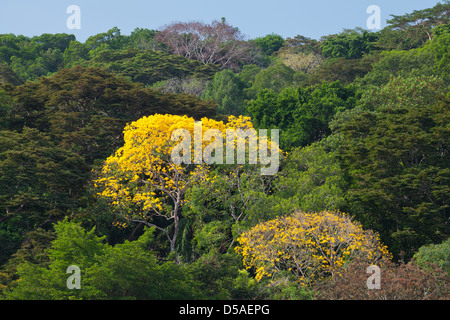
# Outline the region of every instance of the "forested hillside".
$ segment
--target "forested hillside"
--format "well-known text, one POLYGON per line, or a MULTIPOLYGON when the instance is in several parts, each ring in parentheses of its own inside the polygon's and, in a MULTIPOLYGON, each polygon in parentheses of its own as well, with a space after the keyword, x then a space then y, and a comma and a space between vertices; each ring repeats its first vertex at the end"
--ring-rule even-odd
POLYGON ((314 39, 301 35, 285 39, 276 33, 250 40, 226 21, 172 23, 158 30, 137 28, 128 36, 116 28, 90 37, 82 44, 71 34, 44 34, 33 37, 0 33, 0 299, 425 299, 450 299, 450 105, 450 5, 448 0, 431 8, 391 17, 386 27, 376 32, 356 28, 314 39), (206 129, 279 129, 280 163, 276 175, 261 175, 259 164, 181 164, 170 161, 168 143, 172 130, 179 128, 195 133, 194 120, 201 120, 206 129), (382 290, 367 290, 367 266, 375 264, 388 271, 382 290), (67 289, 68 267, 74 265, 82 270, 82 289, 67 289))

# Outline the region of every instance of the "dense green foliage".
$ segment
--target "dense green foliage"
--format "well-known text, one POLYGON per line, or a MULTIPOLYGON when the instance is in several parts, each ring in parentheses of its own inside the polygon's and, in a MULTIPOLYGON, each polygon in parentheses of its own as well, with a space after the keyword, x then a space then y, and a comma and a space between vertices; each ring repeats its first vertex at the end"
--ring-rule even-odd
POLYGON ((360 100, 361 106, 339 115, 334 124, 334 129, 341 139, 337 148, 341 162, 349 176, 348 203, 352 207, 351 211, 367 226, 383 234, 389 247, 396 253, 404 252, 408 257, 422 245, 429 242, 439 242, 448 237, 448 200, 450 177, 448 163, 448 152, 450 137, 447 127, 449 120, 447 88, 440 78, 422 76, 424 77, 394 78, 386 85, 380 88, 372 87, 360 100))
POLYGON ((450 274, 450 239, 447 240, 439 244, 433 244, 427 245, 420 247, 418 251, 414 256, 414 261, 418 264, 424 267, 434 264, 436 264, 445 271, 450 274))
POLYGON ((322 53, 325 57, 334 58, 339 58, 354 59, 361 58, 365 54, 372 53, 375 48, 373 44, 377 39, 378 35, 375 33, 371 33, 366 31, 358 32, 355 30, 350 30, 334 36, 330 36, 325 40, 321 46, 322 53))
POLYGON ((324 82, 321 84, 305 88, 299 87, 286 87, 279 94, 271 90, 261 90, 258 94, 257 98, 248 103, 248 109, 252 116, 255 125, 260 128, 277 128, 281 129, 280 143, 283 150, 289 150, 294 147, 305 146, 322 139, 329 135, 331 131, 329 127, 329 123, 335 114, 354 107, 356 100, 356 93, 353 86, 344 86, 338 81, 330 83, 324 82))
POLYGON ((243 99, 243 94, 244 84, 238 75, 227 69, 215 73, 213 80, 208 83, 206 90, 203 96, 204 99, 210 99, 216 101, 218 104, 218 112, 225 114, 229 114, 237 116, 244 112, 243 99))
POLYGON ((284 43, 284 39, 282 36, 275 34, 270 34, 263 37, 259 37, 254 40, 256 45, 262 50, 264 54, 271 55, 278 51, 283 45, 284 43))
MULTIPOLYGON (((448 298, 448 278, 442 270, 449 272, 450 118, 449 102, 450 69, 450 3, 446 1, 430 8, 391 18, 383 30, 371 32, 357 28, 315 40, 301 35, 286 39, 276 34, 248 40, 224 20, 212 24, 192 23, 194 27, 212 31, 207 38, 195 37, 179 28, 190 24, 179 23, 163 30, 136 29, 129 35, 123 35, 117 27, 90 37, 83 44, 70 34, 44 34, 32 37, 9 34, 0 34, 0 299, 295 299, 373 297, 423 298, 420 288, 423 284, 435 288, 435 298, 448 298), (124 128, 133 121, 156 114, 186 115, 200 121, 204 117, 224 122, 230 116, 249 116, 256 129, 280 129, 280 168, 275 176, 261 176, 258 168, 252 165, 211 165, 184 190, 177 225, 161 216, 147 216, 158 228, 147 228, 140 220, 130 221, 121 229, 120 214, 100 196, 102 189, 96 183, 105 160, 124 145, 124 128), (239 237, 261 223, 289 216, 293 212, 320 212, 343 211, 368 230, 376 231, 395 259, 386 265, 392 284, 374 295, 367 294, 365 265, 359 260, 347 260, 340 276, 332 275, 313 287, 299 286, 299 279, 284 269, 257 282, 255 268, 245 269, 242 256, 235 250, 239 237), (179 48, 169 45, 171 36, 180 41, 191 39, 191 51, 200 46, 216 60, 214 65, 184 52, 174 54, 179 48), (66 285, 69 265, 77 265, 82 271, 81 290, 69 290, 66 285), (173 249, 162 231, 176 229, 179 234, 173 249), (233 35, 233 41, 226 42, 214 33, 223 29, 233 35), (413 275, 417 281, 403 285, 404 274, 413 275), (224 41, 215 48, 211 39, 224 41), (228 61, 222 61, 225 56, 237 57, 228 61), (395 265, 400 260, 408 264, 395 265)), ((138 210, 133 205, 124 203, 121 210, 138 210)), ((167 210, 170 203, 161 201, 167 210)))
POLYGON ((195 60, 189 60, 180 56, 171 55, 162 51, 148 50, 139 50, 132 48, 119 50, 107 48, 102 50, 96 50, 95 54, 92 54, 92 59, 85 64, 101 68, 129 78, 133 81, 150 84, 175 77, 183 78, 188 77, 204 78, 209 79, 218 71, 217 67, 211 64, 205 65, 195 60))
POLYGON ((65 51, 69 46, 72 41, 75 41, 75 36, 66 34, 44 34, 30 38, 23 36, 16 36, 12 34, 4 34, 0 36, 0 62, 8 64, 21 81, 25 81, 29 79, 35 79, 40 76, 55 72, 60 68, 64 66, 63 55, 65 51))

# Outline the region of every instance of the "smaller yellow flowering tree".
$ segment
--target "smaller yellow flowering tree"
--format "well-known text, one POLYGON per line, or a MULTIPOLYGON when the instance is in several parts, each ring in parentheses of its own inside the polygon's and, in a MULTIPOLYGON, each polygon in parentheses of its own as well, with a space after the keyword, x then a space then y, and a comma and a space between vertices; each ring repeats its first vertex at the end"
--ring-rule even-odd
POLYGON ((291 215, 282 217, 261 223, 241 235, 237 240, 240 245, 236 247, 236 251, 242 255, 244 265, 247 269, 254 268, 256 273, 256 278, 259 282, 263 277, 270 277, 287 270, 302 284, 311 284, 318 279, 339 274, 339 270, 351 259, 360 258, 370 263, 374 263, 384 257, 391 258, 386 246, 380 243, 378 235, 369 230, 364 230, 361 225, 346 214, 339 212, 331 212, 307 213, 299 211, 291 215))

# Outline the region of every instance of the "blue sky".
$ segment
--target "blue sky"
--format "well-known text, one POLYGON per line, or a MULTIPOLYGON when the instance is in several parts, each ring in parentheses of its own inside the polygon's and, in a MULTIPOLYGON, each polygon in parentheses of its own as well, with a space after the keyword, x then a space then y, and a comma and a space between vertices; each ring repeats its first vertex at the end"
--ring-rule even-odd
POLYGON ((140 0, 0 0, 0 34, 7 33, 22 34, 28 36, 39 35, 43 33, 64 33, 75 34, 77 40, 84 42, 89 36, 106 31, 115 26, 119 27, 122 34, 128 34, 137 27, 155 29, 175 21, 202 21, 208 23, 215 19, 219 20, 224 16, 230 24, 237 27, 250 38, 276 33, 285 37, 293 37, 299 34, 317 39, 321 36, 341 32, 344 28, 365 27, 369 16, 366 12, 368 5, 378 5, 381 10, 381 27, 385 26, 390 14, 400 15, 421 9, 432 7, 440 1, 434 0, 286 0, 267 1, 263 0, 230 0, 226 1, 204 0, 170 0, 166 1, 140 0), (81 30, 69 30, 66 25, 66 21, 69 16, 66 12, 67 6, 74 4, 81 8, 81 30))

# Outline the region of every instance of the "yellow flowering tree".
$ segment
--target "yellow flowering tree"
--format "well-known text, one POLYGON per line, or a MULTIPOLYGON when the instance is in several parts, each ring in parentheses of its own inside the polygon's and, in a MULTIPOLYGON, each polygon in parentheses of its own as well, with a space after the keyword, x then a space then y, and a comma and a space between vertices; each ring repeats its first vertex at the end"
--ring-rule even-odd
POLYGON ((205 176, 212 158, 217 159, 224 156, 218 150, 220 139, 225 142, 227 129, 240 129, 245 130, 253 127, 249 117, 237 117, 230 116, 227 123, 206 118, 201 119, 201 125, 192 118, 187 116, 165 115, 156 114, 148 117, 144 117, 128 125, 124 131, 124 145, 112 156, 107 159, 101 171, 100 177, 94 182, 101 190, 98 195, 105 198, 116 208, 118 212, 126 221, 120 225, 126 225, 127 221, 139 222, 154 227, 164 233, 170 243, 170 250, 175 252, 175 245, 179 230, 179 224, 182 207, 185 203, 185 193, 194 180, 198 181, 199 177, 205 176), (159 221, 166 221, 162 224, 155 222, 155 217, 159 217, 159 221), (173 224, 171 229, 166 228, 167 222, 173 224), (187 148, 181 148, 183 142, 187 142, 187 148), (205 153, 210 156, 205 157, 205 153))
POLYGON ((374 263, 383 257, 390 258, 390 254, 385 246, 380 243, 378 235, 369 230, 364 230, 361 225, 346 214, 339 212, 331 212, 327 211, 316 213, 307 213, 298 211, 291 215, 282 217, 258 224, 250 230, 242 234, 238 239, 239 245, 235 250, 243 256, 243 263, 247 269, 255 268, 257 281, 259 281, 264 277, 271 277, 281 272, 288 271, 302 284, 310 284, 318 279, 339 274, 339 270, 351 259, 360 258, 370 263, 374 263))

